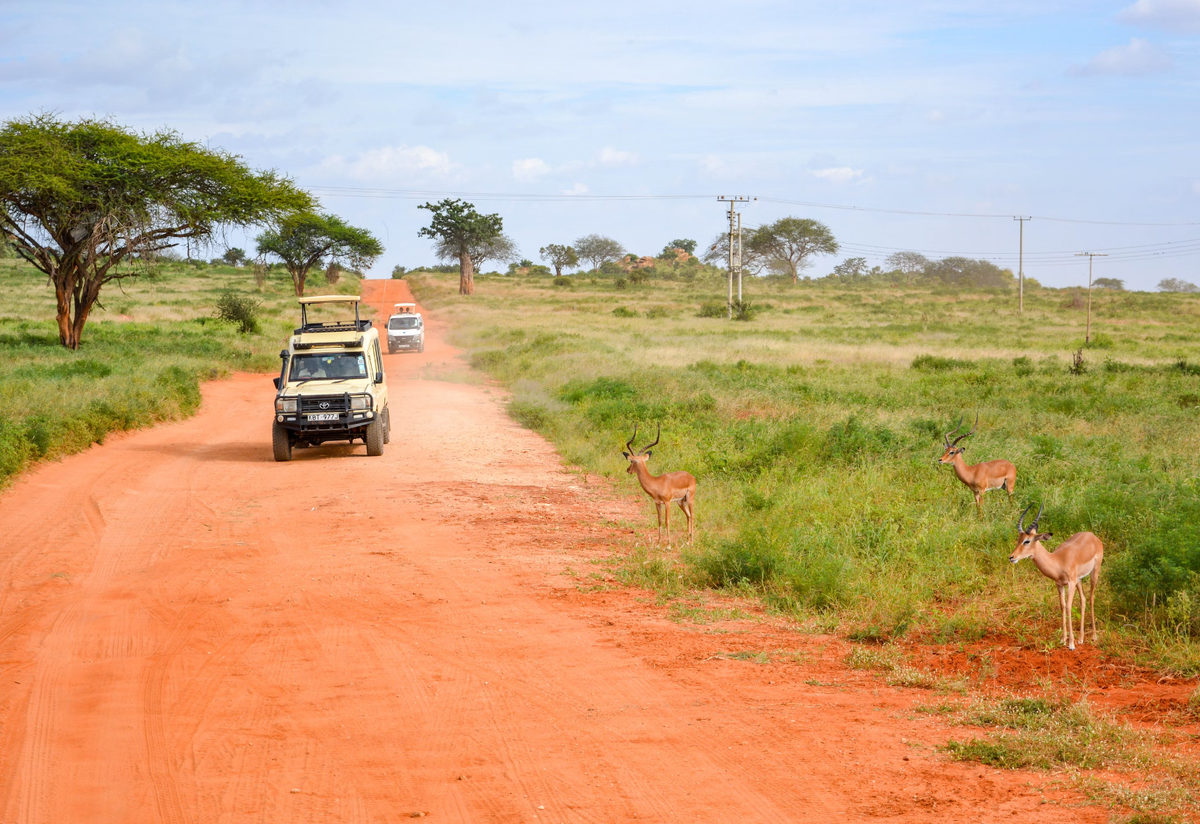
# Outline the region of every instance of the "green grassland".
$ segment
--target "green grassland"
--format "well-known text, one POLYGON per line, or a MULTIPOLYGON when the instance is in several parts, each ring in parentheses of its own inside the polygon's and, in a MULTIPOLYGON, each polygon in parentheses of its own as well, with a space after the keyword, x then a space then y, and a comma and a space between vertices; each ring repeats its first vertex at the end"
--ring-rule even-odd
MULTIPOLYGON (((23 261, 0 258, 0 486, 35 460, 65 456, 102 441, 109 432, 126 430, 191 414, 200 404, 199 380, 214 378, 232 371, 272 371, 278 368, 278 353, 299 318, 290 280, 283 270, 271 270, 260 288, 249 269, 184 262, 162 262, 150 274, 108 285, 86 328, 82 348, 73 352, 60 347, 54 317, 54 294, 45 277, 23 261), (215 308, 221 295, 230 292, 258 302, 259 331, 242 335, 235 324, 215 320, 215 308)), ((344 273, 335 288, 325 284, 323 277, 310 278, 309 294, 358 291, 358 277, 344 273)))
POLYGON ((664 554, 651 549, 653 510, 647 500, 647 538, 628 568, 634 578, 667 591, 706 586, 741 591, 820 626, 839 626, 853 638, 883 640, 905 634, 965 642, 1000 632, 1024 644, 1052 649, 1058 642, 1056 589, 1029 564, 1009 565, 1019 506, 1044 501, 1043 527, 1061 539, 1083 529, 1099 534, 1107 549, 1097 601, 1103 644, 1177 674, 1200 674, 1200 520, 1200 296, 1099 291, 1093 296, 1092 343, 1085 348, 1082 292, 1030 287, 1023 316, 1016 313, 1016 291, 966 291, 934 286, 857 286, 751 278, 746 287, 753 317, 745 323, 710 317, 714 299, 723 305, 724 281, 702 271, 686 279, 651 278, 639 284, 605 277, 480 276, 474 298, 457 297, 455 275, 427 273, 408 276, 421 300, 453 325, 453 341, 466 348, 473 363, 510 388, 513 418, 553 440, 567 461, 636 489, 620 453, 637 422, 641 447, 661 422, 664 436, 651 461, 651 471, 686 470, 697 476, 699 537, 694 547, 664 554), (1018 465, 1016 504, 999 491, 986 495, 983 518, 950 468, 937 466, 943 432, 979 413, 979 432, 967 442, 969 463, 1004 457, 1018 465), (1072 354, 1082 348, 1083 372, 1071 373, 1072 354))

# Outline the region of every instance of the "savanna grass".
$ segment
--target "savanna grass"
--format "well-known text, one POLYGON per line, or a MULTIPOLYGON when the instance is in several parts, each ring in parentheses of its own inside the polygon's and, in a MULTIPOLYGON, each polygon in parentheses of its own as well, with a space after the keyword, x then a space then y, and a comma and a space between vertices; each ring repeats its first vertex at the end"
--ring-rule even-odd
POLYGON ((1056 642, 1057 594, 1032 567, 1008 565, 1018 508, 1031 501, 1046 502, 1043 523, 1062 538, 1078 530, 1094 530, 1106 544, 1106 559, 1097 604, 1106 643, 1143 654, 1166 670, 1184 674, 1200 673, 1200 654, 1192 639, 1200 629, 1200 503, 1195 480, 1200 469, 1200 410, 1186 399, 1200 396, 1200 297, 1122 292, 1093 298, 1093 329, 1107 340, 1102 359, 1084 348, 1085 373, 1070 374, 1071 354, 1083 348, 1083 313, 1066 307, 1058 290, 1032 288, 1020 316, 1012 292, 907 286, 860 288, 751 278, 745 297, 762 311, 753 321, 733 324, 704 308, 724 293, 719 279, 650 280, 618 290, 612 278, 575 276, 572 290, 554 289, 545 277, 481 277, 473 299, 458 298, 452 276, 409 276, 421 299, 453 324, 453 340, 468 350, 471 362, 511 388, 513 418, 553 440, 567 461, 626 482, 620 450, 636 423, 664 428, 651 470, 687 470, 698 477, 698 542, 678 553, 676 581, 755 592, 772 607, 802 614, 835 614, 854 637, 881 641, 913 630, 967 641, 1002 632, 1034 646, 1056 642), (950 470, 936 465, 943 433, 978 412, 982 424, 967 444, 971 462, 1003 457, 1018 465, 1016 502, 997 491, 986 496, 983 518, 950 470))

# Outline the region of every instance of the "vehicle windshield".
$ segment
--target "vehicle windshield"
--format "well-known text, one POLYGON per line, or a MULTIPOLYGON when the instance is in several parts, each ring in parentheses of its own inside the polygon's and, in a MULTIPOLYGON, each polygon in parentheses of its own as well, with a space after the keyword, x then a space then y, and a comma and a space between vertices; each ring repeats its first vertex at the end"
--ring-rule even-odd
POLYGON ((363 378, 367 377, 366 361, 362 352, 354 353, 326 353, 296 354, 292 356, 289 381, 298 381, 328 379, 346 379, 363 378))
POLYGON ((411 329, 418 328, 420 324, 419 318, 413 317, 393 317, 389 320, 388 327, 389 330, 405 329, 411 329))

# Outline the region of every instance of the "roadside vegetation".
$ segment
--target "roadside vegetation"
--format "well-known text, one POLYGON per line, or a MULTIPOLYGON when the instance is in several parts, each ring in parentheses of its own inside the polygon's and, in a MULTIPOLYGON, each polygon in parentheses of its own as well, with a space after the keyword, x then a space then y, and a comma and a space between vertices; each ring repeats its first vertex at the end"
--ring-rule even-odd
MULTIPOLYGON (((1014 289, 963 287, 932 278, 830 278, 792 284, 790 275, 747 279, 743 324, 724 320, 724 280, 713 267, 694 265, 604 276, 479 275, 473 300, 458 300, 453 277, 438 273, 406 273, 420 299, 453 324, 453 341, 467 349, 473 363, 513 390, 510 411, 516 420, 550 438, 568 461, 635 489, 620 453, 636 422, 650 436, 659 421, 664 431, 650 470, 686 470, 698 477, 698 542, 636 566, 649 584, 729 590, 758 597, 774 609, 837 627, 856 640, 883 641, 903 636, 967 642, 998 634, 1047 651, 1057 646, 1059 612, 1055 588, 1030 565, 1009 565, 1019 508, 1032 501, 1046 503, 1041 526, 1060 540, 1081 529, 1096 532, 1106 547, 1097 601, 1102 648, 1184 677, 1200 674, 1200 426, 1200 296, 1100 290, 1093 294, 1092 341, 1085 347, 1082 291, 1049 289, 1027 282, 1024 316, 1016 315, 1014 289), (936 466, 944 432, 979 413, 979 432, 967 442, 969 463, 1004 457, 1018 466, 1016 506, 1000 491, 985 496, 983 518, 949 468, 936 466)), ((653 541, 653 508, 639 530, 653 541)))
MULTIPOLYGON (((192 414, 200 402, 199 381, 235 371, 271 372, 278 369, 278 352, 298 320, 292 280, 284 267, 250 266, 158 259, 152 266, 139 268, 139 276, 109 287, 89 318, 88 333, 77 351, 61 347, 55 318, 55 295, 45 276, 20 259, 0 257, 0 406, 0 486, 34 461, 72 454, 104 440, 106 435, 192 414)), ((309 294, 358 293, 359 276, 340 272, 335 284, 309 282, 309 294)))

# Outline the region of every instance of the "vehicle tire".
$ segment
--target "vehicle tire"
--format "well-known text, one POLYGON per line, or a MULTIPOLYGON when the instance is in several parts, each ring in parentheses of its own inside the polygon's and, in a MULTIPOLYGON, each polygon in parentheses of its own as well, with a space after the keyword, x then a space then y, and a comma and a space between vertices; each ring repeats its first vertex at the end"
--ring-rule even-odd
POLYGON ((386 406, 383 412, 384 423, 383 430, 383 444, 387 445, 390 441, 390 411, 386 406))
POLYGON ((374 419, 366 428, 365 441, 368 456, 381 456, 384 451, 384 429, 382 415, 374 419))
POLYGON ((292 444, 289 431, 277 422, 273 422, 272 435, 272 440, 274 459, 278 462, 286 462, 291 460, 292 456, 292 444))
POLYGON ((424 350, 424 343, 423 338, 420 343, 417 351, 422 354, 424 350))

